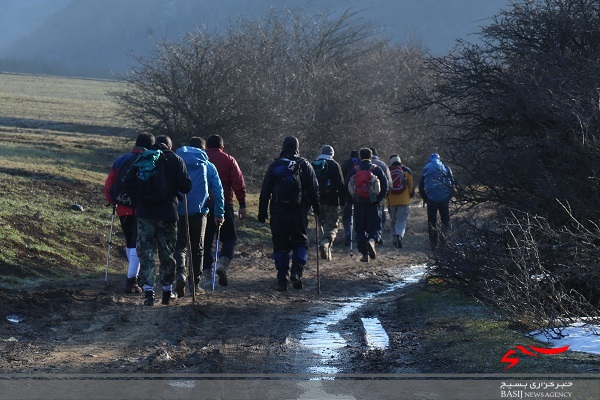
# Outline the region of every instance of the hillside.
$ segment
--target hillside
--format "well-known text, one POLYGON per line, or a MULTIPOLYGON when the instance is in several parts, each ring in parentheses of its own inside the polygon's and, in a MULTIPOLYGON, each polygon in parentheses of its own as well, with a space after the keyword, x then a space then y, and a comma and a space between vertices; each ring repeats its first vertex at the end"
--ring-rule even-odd
POLYGON ((443 0, 426 0, 418 2, 410 0, 333 0, 313 2, 300 0, 222 0, 218 2, 203 0, 178 0, 166 2, 159 0, 108 0, 104 1, 84 0, 71 1, 62 8, 58 2, 51 8, 38 2, 6 0, 0 25, 0 57, 11 61, 3 68, 12 72, 28 72, 22 61, 30 62, 30 67, 60 70, 67 75, 108 77, 125 70, 134 63, 132 54, 148 55, 154 47, 154 42, 166 39, 173 40, 200 25, 223 30, 241 15, 251 18, 263 14, 272 6, 282 9, 284 5, 292 9, 303 7, 309 13, 332 11, 337 14, 349 8, 361 12, 361 16, 376 23, 385 34, 399 41, 413 40, 419 42, 436 54, 442 54, 449 51, 458 37, 466 38, 485 24, 485 19, 490 17, 507 4, 508 0, 458 0, 450 2, 443 0), (14 30, 19 21, 26 22, 14 30), (33 14, 30 9, 40 11, 33 14))

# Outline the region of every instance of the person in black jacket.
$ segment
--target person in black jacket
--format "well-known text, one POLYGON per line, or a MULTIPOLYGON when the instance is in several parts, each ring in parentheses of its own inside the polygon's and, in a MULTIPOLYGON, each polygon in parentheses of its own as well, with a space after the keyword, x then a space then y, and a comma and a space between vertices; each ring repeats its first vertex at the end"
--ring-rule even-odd
POLYGON ((337 235, 338 229, 340 206, 344 208, 347 195, 342 171, 340 166, 334 159, 334 150, 332 146, 328 145, 324 145, 321 150, 321 154, 312 163, 314 169, 318 179, 321 210, 318 220, 319 224, 319 231, 321 238, 319 245, 320 255, 322 259, 332 260, 332 247, 337 235))
POLYGON ((351 170, 349 180, 361 170, 366 171, 370 170, 379 180, 380 188, 379 192, 373 200, 362 201, 362 199, 354 199, 354 224, 357 238, 357 248, 362 255, 361 262, 368 262, 370 258, 375 260, 376 256, 375 244, 379 242, 382 232, 382 225, 380 204, 385 198, 387 194, 389 185, 385 172, 378 166, 372 163, 372 151, 368 148, 362 148, 359 152, 361 161, 358 166, 351 170))
POLYGON ((319 193, 317 179, 311 164, 299 155, 299 143, 297 137, 289 136, 283 140, 283 147, 279 157, 270 163, 265 174, 259 199, 258 220, 263 224, 267 218, 267 210, 270 210, 270 225, 271 229, 275 264, 277 271, 278 291, 286 291, 291 251, 292 264, 290 274, 290 279, 295 289, 303 288, 301 277, 308 258, 308 238, 307 231, 309 210, 311 205, 316 216, 320 213, 319 193))
POLYGON ((168 197, 165 202, 158 204, 142 200, 136 205, 137 231, 137 242, 136 247, 140 262, 140 276, 145 298, 144 305, 154 306, 154 286, 156 278, 156 262, 155 258, 157 251, 160 262, 160 282, 162 286, 162 305, 169 305, 176 269, 175 252, 177 236, 178 206, 178 192, 186 194, 191 190, 192 182, 188 174, 186 166, 183 160, 171 150, 172 144, 171 139, 167 136, 157 136, 153 150, 158 150, 165 154, 165 172, 169 188, 168 197))

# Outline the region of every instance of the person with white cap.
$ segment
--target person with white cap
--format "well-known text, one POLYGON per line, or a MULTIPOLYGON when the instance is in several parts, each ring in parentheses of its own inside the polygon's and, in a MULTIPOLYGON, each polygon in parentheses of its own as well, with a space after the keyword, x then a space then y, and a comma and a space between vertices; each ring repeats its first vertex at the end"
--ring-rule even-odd
POLYGON ((407 166, 403 165, 400 157, 397 153, 390 156, 390 165, 389 167, 391 175, 390 189, 387 196, 387 202, 391 217, 390 224, 393 245, 402 249, 402 243, 407 226, 409 211, 409 207, 411 199, 414 195, 414 184, 412 171, 407 166))
POLYGON ((334 159, 334 150, 332 146, 328 145, 324 145, 321 150, 321 154, 311 163, 316 174, 319 185, 319 190, 321 209, 320 215, 318 216, 319 232, 321 239, 319 245, 320 257, 328 260, 332 260, 332 249, 338 230, 340 207, 345 207, 346 197, 346 190, 342 173, 341 166, 334 159))
POLYGON ((449 205, 454 189, 454 180, 452 172, 450 168, 441 162, 439 154, 435 153, 430 155, 429 162, 424 166, 421 178, 419 184, 419 192, 424 201, 427 205, 428 225, 429 242, 434 247, 438 245, 438 238, 445 242, 445 235, 451 228, 450 220, 449 205), (441 236, 437 228, 437 215, 439 211, 442 224, 441 236))

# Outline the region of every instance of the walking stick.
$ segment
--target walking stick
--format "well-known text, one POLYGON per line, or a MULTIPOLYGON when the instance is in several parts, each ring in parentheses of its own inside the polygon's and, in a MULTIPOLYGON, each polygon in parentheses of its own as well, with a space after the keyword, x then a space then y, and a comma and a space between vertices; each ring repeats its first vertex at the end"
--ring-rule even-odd
POLYGON ((190 234, 189 219, 187 201, 187 196, 188 195, 184 194, 184 202, 186 225, 187 247, 187 254, 186 256, 188 264, 188 272, 189 280, 191 287, 190 289, 192 297, 192 302, 195 303, 196 301, 195 284, 195 280, 193 266, 193 258, 191 250, 191 243, 190 234))
POLYGON ((320 294, 320 281, 319 260, 319 220, 318 216, 315 216, 316 226, 316 263, 317 283, 317 293, 320 294))
POLYGON ((107 258, 106 264, 105 279, 105 288, 106 290, 108 279, 108 272, 110 256, 111 247, 112 243, 112 239, 114 220, 115 215, 116 211, 116 204, 113 204, 113 208, 112 212, 110 230, 108 243, 107 258))
POLYGON ((353 221, 354 207, 352 203, 351 210, 350 229, 350 256, 352 259, 353 255, 353 221))
POLYGON ((217 224, 217 233, 215 254, 213 267, 212 270, 212 291, 213 293, 215 288, 216 272, 218 261, 219 242, 220 238, 220 230, 221 224, 217 224))

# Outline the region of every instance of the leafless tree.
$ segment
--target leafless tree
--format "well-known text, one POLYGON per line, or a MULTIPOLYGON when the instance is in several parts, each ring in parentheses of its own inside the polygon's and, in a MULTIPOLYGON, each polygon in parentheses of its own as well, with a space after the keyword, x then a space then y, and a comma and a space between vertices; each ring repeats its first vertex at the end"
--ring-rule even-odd
POLYGON ((177 42, 160 42, 151 58, 137 58, 139 65, 123 78, 128 85, 125 91, 114 93, 124 115, 141 125, 170 135, 178 143, 183 143, 190 135, 217 133, 223 136, 227 145, 239 158, 249 176, 256 176, 264 170, 264 165, 277 154, 283 137, 292 134, 300 138, 304 156, 312 158, 324 143, 332 144, 340 156, 355 148, 374 145, 389 152, 406 151, 406 158, 423 159, 423 154, 414 155, 413 151, 421 147, 412 145, 421 135, 419 122, 423 115, 399 116, 393 112, 398 98, 407 94, 409 85, 423 73, 422 56, 424 52, 418 45, 399 45, 379 35, 374 24, 361 18, 360 13, 349 10, 335 17, 330 14, 307 15, 293 10, 273 10, 258 20, 242 19, 222 32, 209 32, 205 29, 190 33, 177 42))
POLYGON ((593 0, 529 0, 514 2, 481 31, 482 45, 460 42, 451 54, 427 60, 434 82, 433 86, 416 88, 412 104, 404 104, 405 109, 436 109, 443 117, 443 152, 457 170, 461 183, 457 199, 467 206, 486 205, 487 223, 470 221, 461 225, 462 231, 454 230, 462 245, 441 251, 454 263, 440 261, 441 272, 476 282, 495 295, 518 315, 536 313, 542 315, 572 315, 580 311, 591 312, 600 306, 598 289, 589 286, 590 267, 596 267, 599 258, 598 223, 600 219, 600 2, 593 0), (585 229, 589 233, 583 238, 580 233, 585 229), (573 307, 587 303, 592 307, 573 307), (594 256, 582 258, 582 253, 594 256))

